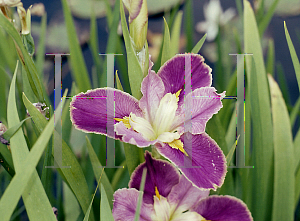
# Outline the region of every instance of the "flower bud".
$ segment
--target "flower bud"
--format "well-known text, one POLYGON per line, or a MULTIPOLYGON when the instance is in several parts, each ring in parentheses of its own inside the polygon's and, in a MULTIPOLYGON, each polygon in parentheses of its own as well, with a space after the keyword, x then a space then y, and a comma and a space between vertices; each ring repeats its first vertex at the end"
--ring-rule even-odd
MULTIPOLYGON (((46 117, 47 113, 48 113, 49 107, 47 107, 45 103, 41 103, 39 102, 37 103, 33 103, 33 104, 40 113, 44 115, 42 116, 46 116, 44 117, 48 120, 50 119, 46 117)), ((30 115, 27 109, 27 115, 30 116, 30 115)))
POLYGON ((22 5, 21 7, 18 7, 17 9, 21 23, 22 27, 22 35, 26 35, 30 33, 31 20, 31 16, 29 8, 27 11, 27 14, 25 10, 22 5))
POLYGON ((57 220, 58 210, 58 209, 54 207, 52 207, 53 212, 57 220))
POLYGON ((1 136, 7 131, 7 130, 6 126, 0 121, 0 142, 6 145, 9 145, 9 142, 1 136))
POLYGON ((148 16, 147 1, 145 0, 123 0, 124 3, 129 12, 129 24, 130 34, 134 47, 134 49, 138 52, 142 50, 146 41, 148 24, 148 16))

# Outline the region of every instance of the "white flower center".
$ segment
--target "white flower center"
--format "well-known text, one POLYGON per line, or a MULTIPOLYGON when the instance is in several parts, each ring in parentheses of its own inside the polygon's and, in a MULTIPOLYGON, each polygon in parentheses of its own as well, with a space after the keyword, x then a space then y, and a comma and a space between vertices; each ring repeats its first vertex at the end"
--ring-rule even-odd
POLYGON ((196 212, 191 211, 187 210, 188 211, 184 211, 179 207, 177 207, 177 203, 172 203, 168 202, 168 199, 162 196, 160 196, 160 200, 157 196, 154 196, 154 209, 155 213, 151 216, 152 220, 169 221, 190 220, 205 221, 206 219, 196 212))
POLYGON ((145 118, 139 117, 132 113, 130 114, 129 121, 130 126, 136 131, 140 133, 147 139, 151 141, 157 139, 162 142, 171 142, 176 139, 179 139, 180 135, 176 132, 170 131, 173 123, 175 119, 175 114, 178 107, 178 93, 174 94, 168 93, 161 99, 159 106, 156 111, 155 117, 153 122, 148 122, 145 118))

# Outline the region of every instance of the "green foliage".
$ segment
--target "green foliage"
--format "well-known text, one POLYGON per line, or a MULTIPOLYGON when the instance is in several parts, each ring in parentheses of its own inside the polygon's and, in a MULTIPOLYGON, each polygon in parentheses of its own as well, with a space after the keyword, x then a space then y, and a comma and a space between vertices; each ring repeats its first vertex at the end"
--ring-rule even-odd
POLYGON ((271 96, 272 109, 273 127, 274 149, 274 188, 273 207, 272 220, 278 220, 278 221, 283 219, 292 221, 294 217, 293 215, 294 207, 294 201, 295 179, 294 175, 295 167, 293 161, 293 154, 294 150, 293 146, 291 129, 288 112, 286 106, 285 102, 280 91, 279 87, 273 78, 269 74, 269 81, 271 96), (291 163, 286 163, 287 161, 291 161, 291 163))
POLYGON ((255 19, 254 14, 248 1, 244 1, 244 36, 245 52, 249 53, 253 53, 253 59, 251 55, 246 57, 247 73, 247 79, 250 84, 251 117, 253 126, 253 138, 252 140, 254 149, 253 150, 253 165, 255 169, 253 171, 253 185, 252 183, 253 191, 253 199, 252 212, 254 220, 270 220, 272 208, 269 206, 272 202, 273 188, 273 133, 270 109, 270 100, 267 79, 262 52, 259 35, 255 19))

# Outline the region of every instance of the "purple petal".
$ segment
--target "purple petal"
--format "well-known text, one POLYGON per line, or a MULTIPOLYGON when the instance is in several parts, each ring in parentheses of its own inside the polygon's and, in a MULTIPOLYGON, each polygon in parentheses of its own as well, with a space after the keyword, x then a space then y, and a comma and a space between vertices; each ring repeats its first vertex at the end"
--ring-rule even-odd
POLYGON ((220 110, 223 106, 221 101, 225 95, 225 91, 221 94, 217 94, 215 88, 211 87, 203 87, 195 90, 191 93, 187 95, 185 103, 180 106, 178 115, 181 116, 180 121, 177 122, 177 125, 173 125, 174 128, 178 127, 181 123, 181 128, 185 125, 190 123, 192 127, 192 134, 199 134, 205 132, 206 124, 210 118, 220 110), (192 119, 184 119, 185 113, 185 108, 183 108, 187 106, 191 106, 192 119), (191 102, 191 105, 188 105, 187 102, 191 102))
MULTIPOLYGON (((173 94, 182 89, 179 98, 179 105, 183 102, 184 93, 185 75, 185 54, 181 54, 175 56, 169 60, 162 66, 158 72, 158 76, 161 77, 165 87, 165 94, 170 92, 173 94)), ((191 79, 192 86, 192 90, 202 87, 207 87, 211 86, 212 82, 211 69, 209 66, 204 63, 204 58, 197 54, 191 54, 191 72, 192 76, 191 79)))
POLYGON ((175 149, 171 147, 167 144, 162 145, 160 144, 156 144, 157 149, 163 156, 167 158, 177 166, 179 167, 185 177, 189 180, 196 186, 201 189, 215 189, 223 184, 227 170, 226 169, 226 160, 224 155, 222 151, 219 147, 216 142, 205 133, 197 135, 193 135, 190 133, 186 133, 181 136, 181 140, 184 144, 184 148, 188 155, 187 156, 179 150, 175 149))
POLYGON ((199 203, 193 210, 197 212, 201 215, 207 220, 218 221, 252 221, 253 219, 249 210, 244 202, 237 198, 232 196, 218 196, 214 195, 206 198, 200 201, 199 203))
POLYGON ((150 153, 146 150, 145 156, 146 162, 139 165, 131 175, 131 179, 129 183, 129 187, 132 188, 139 189, 143 170, 147 166, 147 173, 145 185, 143 198, 145 203, 154 204, 153 198, 156 194, 155 193, 155 185, 158 190, 160 195, 167 197, 169 194, 173 186, 179 182, 179 173, 173 165, 166 161, 161 160, 152 158, 150 153))
POLYGON ((184 176, 181 176, 178 184, 174 186, 173 187, 169 195, 168 196, 168 200, 171 205, 176 205, 176 209, 175 207, 176 212, 183 212, 190 209, 202 199, 207 197, 209 194, 209 190, 201 190, 196 187, 193 186, 191 182, 187 180, 184 176))
MULTIPOLYGON (((114 200, 112 213, 113 213, 114 220, 121 221, 133 221, 134 219, 135 214, 138 200, 139 192, 138 190, 134 189, 128 189, 124 188, 117 190, 114 194, 114 200)), ((152 221, 151 217, 154 212, 153 205, 142 202, 140 213, 140 221, 152 221)))
MULTIPOLYGON (((137 99, 127 93, 111 88, 100 88, 98 89, 90 90, 85 93, 81 93, 75 96, 72 101, 70 105, 70 112, 71 120, 75 128, 89 133, 93 132, 94 133, 107 135, 107 121, 118 123, 112 119, 114 118, 108 119, 107 117, 107 113, 111 113, 112 117, 115 110, 115 118, 122 118, 129 115, 132 112, 139 116, 142 116, 142 110, 139 108, 137 99), (114 111, 113 106, 107 110, 106 100, 107 96, 107 93, 114 93, 115 98, 115 109, 114 111)), ((120 139, 120 136, 116 136, 116 138, 120 139)))
POLYGON ((164 85, 161 79, 158 75, 156 75, 154 71, 150 71, 148 75, 144 78, 142 83, 141 86, 141 91, 143 95, 139 103, 141 109, 144 111, 145 117, 149 122, 153 122, 155 117, 156 112, 160 103, 160 101, 164 95, 164 89, 165 91, 164 85))
POLYGON ((139 133, 135 131, 131 128, 132 129, 127 129, 123 123, 124 122, 120 122, 115 125, 115 130, 116 134, 122 137, 122 141, 128 143, 135 145, 139 147, 147 147, 147 146, 155 144, 157 141, 158 140, 150 141, 146 140, 141 133, 139 133))

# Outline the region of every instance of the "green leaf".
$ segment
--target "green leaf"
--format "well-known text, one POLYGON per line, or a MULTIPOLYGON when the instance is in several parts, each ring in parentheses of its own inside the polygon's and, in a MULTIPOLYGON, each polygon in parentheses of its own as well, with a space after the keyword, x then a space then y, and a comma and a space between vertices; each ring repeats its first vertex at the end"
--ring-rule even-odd
POLYGON ((142 177, 140 185, 139 194, 138 200, 137 207, 135 215, 134 221, 139 221, 140 215, 141 206, 143 197, 144 190, 146 177, 147 173, 147 168, 144 168, 143 170, 142 177))
POLYGON ((114 191, 108 178, 105 172, 104 173, 104 168, 101 164, 90 142, 87 136, 86 137, 86 141, 89 155, 92 165, 94 173, 96 180, 100 180, 104 187, 108 195, 109 204, 112 209, 113 203, 113 195, 114 191), (101 181, 100 179, 101 177, 101 181))
POLYGON ((263 58, 262 49, 260 43, 260 39, 254 14, 249 2, 245 0, 244 3, 244 37, 245 53, 253 53, 253 56, 246 56, 247 80, 250 84, 250 95, 251 111, 253 130, 252 140, 253 148, 253 156, 252 156, 254 168, 251 172, 253 183, 249 186, 253 186, 252 197, 252 213, 254 220, 271 220, 271 211, 273 187, 273 133, 270 109, 270 102, 267 79, 263 58))
POLYGON ((299 129, 295 137, 294 142, 294 153, 295 165, 295 194, 294 209, 296 209, 297 208, 300 196, 300 187, 299 189, 300 183, 300 131, 299 129))
POLYGON ((233 146, 236 141, 236 132, 237 128, 235 127, 237 127, 236 122, 237 117, 236 110, 233 110, 232 113, 230 121, 226 132, 226 136, 225 139, 228 147, 233 146))
POLYGON ((273 77, 275 72, 274 72, 275 56, 274 45, 274 41, 273 39, 269 39, 268 51, 267 58, 267 65, 266 69, 267 73, 271 74, 273 77))
POLYGON ((191 52, 192 53, 193 53, 197 54, 200 50, 202 47, 202 46, 206 39, 207 34, 205 34, 198 42, 194 47, 191 52))
POLYGON ((46 37, 47 19, 47 14, 45 13, 42 17, 40 31, 39 43, 37 48, 36 59, 36 67, 39 75, 43 80, 43 73, 45 57, 45 41, 46 37))
POLYGON ((294 208, 296 211, 296 207, 297 208, 300 196, 300 187, 299 189, 300 183, 300 170, 298 167, 298 169, 295 176, 295 195, 294 208))
MULTIPOLYGON (((54 119, 53 116, 47 125, 44 130, 41 134, 33 147, 30 152, 27 156, 24 162, 24 167, 20 168, 17 174, 13 178, 6 190, 2 196, 0 202, 0 208, 1 220, 6 221, 10 220, 10 218, 23 192, 29 183, 34 171, 37 164, 42 155, 47 144, 52 134, 54 127, 54 119)), ((55 221, 56 219, 49 203, 48 202, 48 207, 46 211, 44 211, 44 216, 43 220, 51 220, 55 221)), ((41 218, 36 215, 32 220, 37 220, 41 218)), ((40 196, 30 196, 33 198, 37 198, 40 196)))
POLYGON ((86 91, 90 89, 91 89, 91 84, 89 78, 88 72, 86 66, 80 46, 72 17, 71 13, 66 0, 61 0, 63 8, 64 18, 65 16, 65 22, 67 30, 68 38, 70 53, 70 57, 73 77, 80 91, 86 91))
POLYGON ((11 152, 9 151, 7 146, 1 143, 0 144, 0 162, 1 164, 8 173, 13 177, 15 173, 11 152))
POLYGON ((81 211, 80 206, 75 196, 70 188, 67 183, 63 182, 63 199, 64 208, 63 206, 64 212, 64 220, 67 221, 71 221, 78 220, 79 217, 82 212, 81 211))
POLYGON ((225 138, 225 131, 220 121, 219 115, 217 114, 215 114, 207 123, 206 128, 206 132, 215 140, 222 150, 225 155, 227 155, 229 151, 225 138))
POLYGON ((262 20, 264 16, 264 1, 266 0, 257 0, 256 5, 257 3, 256 9, 255 7, 256 19, 259 24, 261 20, 262 20))
MULTIPOLYGON (((101 175, 100 177, 98 183, 92 198, 88 209, 86 213, 83 221, 88 221, 89 220, 90 212, 92 207, 93 201, 95 196, 100 183, 101 175)), ((102 184, 101 185, 102 187, 102 184)))
POLYGON ((16 49, 17 51, 22 64, 26 71, 29 82, 33 91, 35 95, 39 100, 40 102, 44 102, 43 92, 41 83, 38 75, 37 70, 33 62, 31 57, 28 54, 28 53, 23 44, 21 38, 19 34, 11 22, 9 22, 7 18, 1 13, 0 16, 0 26, 2 26, 7 33, 12 37, 15 43, 16 49))
POLYGON ((171 33, 170 47, 171 53, 170 51, 171 56, 174 56, 179 53, 180 38, 181 30, 182 17, 183 13, 182 11, 179 11, 177 15, 173 24, 172 30, 171 33))
POLYGON ((239 16, 240 17, 244 16, 243 15, 243 13, 242 0, 235 0, 236 6, 239 16))
POLYGON ((138 147, 128 143, 124 143, 124 148, 126 160, 127 165, 130 177, 135 168, 140 164, 139 153, 139 149, 138 147))
POLYGON ((119 165, 123 168, 118 168, 114 174, 111 184, 112 188, 115 190, 116 190, 121 178, 122 178, 125 172, 127 172, 126 168, 127 168, 126 160, 124 161, 119 165))
POLYGON ((100 74, 101 69, 101 65, 103 60, 99 54, 98 36, 97 23, 96 17, 95 14, 95 10, 96 9, 92 8, 90 20, 90 32, 89 47, 91 51, 95 69, 92 69, 92 83, 94 88, 98 88, 99 87, 99 83, 98 81, 100 74))
MULTIPOLYGON (((116 52, 120 43, 119 44, 120 39, 119 35, 117 33, 120 17, 120 9, 119 11, 120 5, 119 7, 120 2, 118 1, 117 0, 114 10, 112 15, 111 13, 111 18, 107 21, 109 28, 109 35, 107 44, 106 49, 106 54, 118 54, 116 52)), ((100 78, 100 85, 104 85, 107 86, 107 78, 106 74, 107 68, 107 56, 103 56, 106 58, 104 58, 105 62, 103 64, 102 71, 102 75, 100 78)), ((117 59, 115 58, 120 56, 117 56, 113 59, 117 59)))
POLYGON ((289 49, 293 64, 297 80, 298 84, 299 92, 300 90, 300 64, 294 47, 292 42, 288 31, 286 25, 286 24, 284 21, 284 25, 285 33, 289 49))
POLYGON ((243 52, 242 45, 240 37, 241 39, 241 37, 239 32, 236 27, 233 27, 233 31, 235 43, 236 44, 237 52, 238 54, 242 54, 243 53, 242 50, 243 52))
MULTIPOLYGON (((62 166, 71 166, 71 168, 65 167, 57 168, 57 170, 60 174, 64 180, 70 187, 77 199, 84 213, 87 211, 90 203, 90 196, 86 180, 84 174, 80 165, 70 147, 66 143, 63 139, 60 139, 58 132, 54 130, 55 135, 54 144, 52 145, 60 145, 59 142, 62 142, 61 147, 62 145, 62 166)), ((47 121, 43 115, 31 104, 23 93, 23 101, 35 124, 40 133, 43 130, 47 123, 47 121)), ((94 220, 94 216, 92 212, 91 216, 91 220, 94 220)), ((55 112, 59 113, 60 111, 55 112)))
POLYGON ((108 26, 110 26, 112 24, 113 20, 113 15, 112 8, 110 4, 109 0, 104 0, 105 4, 106 8, 105 6, 106 11, 106 15, 108 26))
POLYGON ((290 118, 291 128, 293 128, 297 117, 300 109, 300 98, 299 96, 290 114, 290 118))
MULTIPOLYGON (((262 18, 259 23, 258 29, 259 31, 259 35, 262 36, 263 36, 263 35, 271 20, 274 14, 279 1, 280 0, 275 0, 272 4, 270 8, 268 9, 266 14, 262 16, 262 18)), ((264 5, 262 5, 262 12, 263 14, 264 6, 264 5)))
POLYGON ((26 120, 31 118, 32 117, 28 118, 27 118, 23 120, 19 123, 18 124, 13 126, 14 127, 11 127, 2 135, 4 139, 6 139, 8 142, 10 139, 18 130, 26 120))
POLYGON ((13 39, 8 36, 6 32, 2 29, 1 28, 0 35, 0 43, 1 41, 0 48, 0 54, 1 58, 0 63, 2 67, 4 67, 8 66, 10 71, 12 71, 13 73, 15 66, 15 62, 17 58, 17 56, 16 51, 11 49, 13 47, 14 47, 13 39))
MULTIPOLYGON (((2 121, 6 120, 6 112, 7 108, 6 107, 7 90, 7 76, 6 72, 4 68, 0 66, 0 79, 3 79, 0 82, 0 104, 1 102, 0 109, 0 121, 2 121)), ((0 42, 1 40, 1 29, 0 31, 0 42)))
POLYGON ((278 85, 272 77, 271 75, 268 75, 271 95, 272 111, 273 120, 274 146, 274 190, 273 207, 272 220, 275 221, 282 221, 280 220, 293 221, 294 219, 294 202, 295 180, 294 175, 295 167, 293 163, 286 163, 289 162, 293 162, 294 156, 294 151, 292 139, 292 135, 288 112, 286 105, 278 85))
POLYGON ((235 144, 233 144, 226 157, 227 166, 229 166, 232 159, 232 157, 236 148, 236 144, 237 143, 239 139, 239 136, 235 144))
POLYGON ((124 91, 121 83, 119 77, 118 73, 116 71, 116 77, 117 89, 122 90, 120 91, 124 91))
POLYGON ((288 86, 287 81, 286 79, 284 70, 282 65, 281 62, 277 62, 276 66, 278 81, 280 89, 281 87, 283 97, 285 100, 286 104, 290 104, 290 99, 288 86))
POLYGON ((112 213, 107 197, 105 190, 102 183, 101 184, 101 196, 100 213, 100 221, 114 221, 114 219, 112 213))
MULTIPOLYGON (((22 193, 22 197, 27 211, 28 216, 30 220, 46 220, 53 215, 52 207, 43 188, 42 184, 36 171, 34 171, 30 178, 30 179, 22 193)), ((17 173, 22 174, 22 169, 28 165, 26 161, 26 157, 28 156, 29 152, 24 135, 22 129, 19 129, 10 140, 12 157, 14 162, 14 166, 17 173)), ((8 126, 11 127, 20 123, 16 103, 15 91, 15 87, 17 72, 17 66, 12 80, 8 98, 7 114, 8 126)), ((0 217, 5 217, 1 212, 0 217)), ((6 213, 6 210, 3 212, 6 213)))
POLYGON ((119 37, 117 30, 118 28, 120 18, 119 7, 120 2, 118 1, 116 1, 114 8, 115 6, 115 8, 112 15, 112 22, 109 26, 109 35, 106 50, 106 54, 113 53, 115 53, 117 45, 116 42, 119 37))
POLYGON ((194 37, 191 33, 195 32, 194 31, 194 25, 193 8, 193 1, 191 0, 187 0, 184 6, 185 24, 185 30, 187 41, 186 51, 188 52, 191 51, 194 45, 194 41, 193 37, 194 37))
POLYGON ((130 39, 128 28, 126 21, 123 5, 122 0, 120 0, 120 4, 121 22, 123 33, 126 49, 128 65, 128 75, 132 94, 135 98, 140 99, 142 95, 140 89, 143 78, 143 72, 136 55, 130 39))
POLYGON ((164 33, 163 44, 162 51, 161 66, 168 60, 172 57, 171 51, 170 50, 171 44, 169 28, 167 23, 164 17, 164 33))

